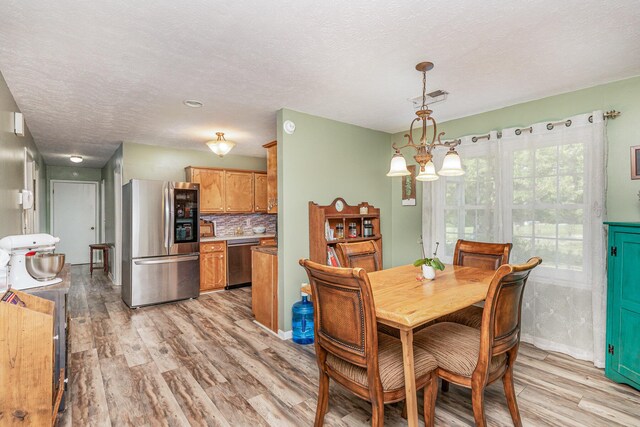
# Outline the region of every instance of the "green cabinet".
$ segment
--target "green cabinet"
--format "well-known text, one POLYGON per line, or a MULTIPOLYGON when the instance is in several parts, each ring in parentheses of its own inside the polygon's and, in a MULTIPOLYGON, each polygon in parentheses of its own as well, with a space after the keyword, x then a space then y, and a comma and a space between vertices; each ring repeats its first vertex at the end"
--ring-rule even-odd
POLYGON ((626 223, 608 222, 609 227, 608 278, 607 303, 607 347, 605 375, 609 378, 617 382, 628 384, 640 390, 640 223, 626 223))

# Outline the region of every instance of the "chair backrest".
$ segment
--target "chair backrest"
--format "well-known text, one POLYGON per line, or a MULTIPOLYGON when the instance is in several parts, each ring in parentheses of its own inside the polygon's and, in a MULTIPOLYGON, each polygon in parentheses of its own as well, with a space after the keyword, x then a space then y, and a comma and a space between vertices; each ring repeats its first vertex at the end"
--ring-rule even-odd
POLYGON ((512 245, 511 243, 491 243, 468 241, 461 239, 457 241, 454 254, 453 264, 463 266, 474 267, 493 270, 497 270, 500 266, 509 262, 509 258, 512 245))
MULTIPOLYGON (((373 301, 370 283, 366 272, 360 268, 355 269, 331 267, 316 263, 302 258, 299 262, 307 272, 312 290, 312 296, 314 304, 314 320, 316 353, 320 356, 325 351, 356 365, 369 368, 374 368, 376 373, 378 369, 377 351, 378 343, 375 309, 373 301)), ((379 373, 374 376, 379 378, 379 373)))
POLYGON ((336 252, 342 267, 355 268, 361 268, 368 272, 373 272, 381 269, 380 262, 380 255, 378 247, 375 241, 372 240, 366 241, 350 243, 338 243, 336 246, 336 252))
POLYGON ((479 360, 477 369, 482 367, 487 368, 491 357, 505 353, 517 346, 520 339, 521 315, 521 308, 525 285, 532 270, 542 262, 541 258, 533 257, 524 264, 518 265, 503 265, 495 273, 489 288, 483 311, 482 319, 479 360))

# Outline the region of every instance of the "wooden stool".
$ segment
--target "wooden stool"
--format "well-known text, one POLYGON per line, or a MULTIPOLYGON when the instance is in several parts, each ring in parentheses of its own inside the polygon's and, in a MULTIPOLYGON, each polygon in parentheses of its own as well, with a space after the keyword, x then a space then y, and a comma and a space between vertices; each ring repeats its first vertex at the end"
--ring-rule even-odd
POLYGON ((109 262, 108 264, 109 253, 111 245, 109 244, 90 244, 90 273, 91 277, 94 269, 93 264, 93 250, 102 250, 103 256, 103 271, 108 274, 108 268, 109 262))

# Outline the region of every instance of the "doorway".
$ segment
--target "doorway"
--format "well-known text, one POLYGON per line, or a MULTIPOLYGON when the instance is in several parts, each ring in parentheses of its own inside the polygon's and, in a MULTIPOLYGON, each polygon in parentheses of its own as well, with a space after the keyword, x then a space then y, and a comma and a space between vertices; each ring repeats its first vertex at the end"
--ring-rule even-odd
POLYGON ((98 235, 98 182, 51 180, 50 206, 51 218, 51 234, 61 239, 56 248, 57 252, 66 254, 66 262, 73 264, 84 264, 89 263, 89 245, 97 243, 98 235))

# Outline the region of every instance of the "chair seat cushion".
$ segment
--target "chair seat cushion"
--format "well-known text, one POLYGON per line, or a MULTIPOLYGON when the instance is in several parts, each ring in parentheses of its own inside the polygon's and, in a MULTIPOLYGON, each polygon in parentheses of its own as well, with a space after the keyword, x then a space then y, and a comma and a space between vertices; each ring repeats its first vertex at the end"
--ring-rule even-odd
MULTIPOLYGON (((442 322, 424 329, 414 335, 414 347, 420 348, 427 351, 436 358, 439 368, 461 376, 470 377, 475 369, 478 361, 480 341, 480 330, 456 323, 442 322)), ((505 353, 492 358, 488 371, 493 372, 500 368, 506 361, 505 353)))
POLYGON ((448 322, 457 323, 477 329, 480 329, 482 320, 483 307, 470 306, 457 311, 441 317, 436 320, 437 323, 448 322))
MULTIPOLYGON (((404 373, 401 341, 388 335, 382 334, 378 334, 378 357, 379 369, 382 386, 384 391, 392 391, 405 388, 404 373)), ((326 362, 329 367, 348 379, 364 387, 368 387, 367 372, 365 368, 352 364, 329 353, 326 362)), ((414 362, 416 379, 428 374, 437 368, 437 363, 435 358, 423 349, 414 347, 414 362)))

